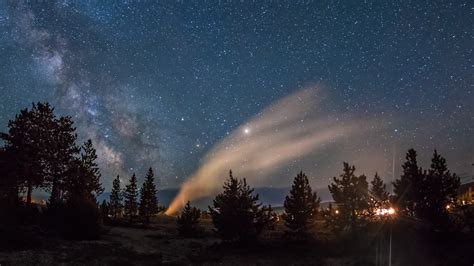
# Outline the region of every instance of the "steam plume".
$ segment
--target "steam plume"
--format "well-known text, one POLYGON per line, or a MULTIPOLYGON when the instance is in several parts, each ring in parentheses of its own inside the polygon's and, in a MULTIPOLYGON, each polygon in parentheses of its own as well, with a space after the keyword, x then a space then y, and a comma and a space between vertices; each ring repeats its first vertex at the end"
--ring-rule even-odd
POLYGON ((231 167, 237 175, 247 177, 250 183, 257 178, 264 178, 277 169, 300 157, 317 152, 318 146, 333 143, 342 138, 359 133, 366 127, 361 121, 343 121, 327 115, 322 115, 321 101, 325 99, 321 98, 321 91, 317 86, 299 91, 280 100, 266 108, 247 122, 235 130, 210 150, 201 166, 187 181, 182 184, 180 191, 165 214, 171 215, 179 211, 186 201, 197 199, 216 194, 220 189, 228 171, 231 167))

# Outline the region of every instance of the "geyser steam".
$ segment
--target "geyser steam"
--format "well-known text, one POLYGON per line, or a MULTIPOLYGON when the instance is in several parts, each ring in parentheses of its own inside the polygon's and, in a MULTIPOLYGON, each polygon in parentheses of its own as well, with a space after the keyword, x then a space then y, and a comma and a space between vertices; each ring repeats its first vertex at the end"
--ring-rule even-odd
POLYGON ((276 169, 300 157, 317 152, 318 146, 330 143, 334 143, 339 139, 359 132, 367 126, 359 121, 344 121, 339 118, 332 117, 323 113, 321 105, 320 89, 314 87, 299 91, 284 98, 269 106, 250 120, 235 130, 210 150, 201 166, 187 181, 182 184, 180 191, 165 213, 171 215, 177 213, 188 200, 194 200, 215 194, 220 190, 229 169, 233 169, 238 177, 247 177, 252 184, 252 178, 263 178, 276 169))

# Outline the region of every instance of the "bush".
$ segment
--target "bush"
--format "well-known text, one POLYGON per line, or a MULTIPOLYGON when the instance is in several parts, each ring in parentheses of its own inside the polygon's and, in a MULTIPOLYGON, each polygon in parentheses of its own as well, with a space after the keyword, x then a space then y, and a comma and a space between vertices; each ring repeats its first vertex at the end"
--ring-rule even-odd
POLYGON ((96 239, 99 237, 101 229, 100 226, 100 214, 96 204, 93 202, 85 200, 73 200, 67 205, 65 215, 65 220, 66 224, 64 232, 64 237, 68 239, 81 240, 87 240, 96 239))
POLYGON ((97 206, 95 203, 88 200, 70 200, 67 204, 63 203, 58 203, 49 205, 46 214, 47 227, 52 234, 71 240, 88 240, 97 239, 100 235, 101 230, 100 223, 100 214, 97 206))

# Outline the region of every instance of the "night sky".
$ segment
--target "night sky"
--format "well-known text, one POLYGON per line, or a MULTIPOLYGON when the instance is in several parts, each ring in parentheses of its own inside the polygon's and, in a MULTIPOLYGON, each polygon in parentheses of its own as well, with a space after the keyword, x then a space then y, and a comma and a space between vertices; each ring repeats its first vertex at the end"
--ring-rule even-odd
MULTIPOLYGON (((342 172, 342 161, 348 161, 371 178, 377 170, 388 182, 392 177, 392 162, 395 157, 395 175, 399 175, 406 150, 413 146, 420 155, 421 165, 427 168, 434 148, 446 157, 450 168, 466 180, 471 178, 474 144, 474 78, 472 57, 473 37, 473 5, 468 1, 345 1, 149 1, 65 1, 16 4, 0 0, 0 131, 6 130, 7 123, 20 110, 37 101, 47 101, 56 107, 57 115, 72 115, 80 141, 90 137, 97 148, 106 189, 110 189, 111 181, 118 173, 125 179, 134 171, 142 179, 150 165, 156 169, 159 187, 177 187, 203 165, 220 143, 240 146, 224 138, 240 133, 250 140, 261 112, 276 101, 308 88, 317 88, 317 108, 311 108, 311 121, 325 120, 312 131, 324 130, 328 123, 333 127, 349 124, 359 127, 357 133, 350 132, 316 145, 311 151, 271 166, 272 170, 245 172, 252 185, 281 187, 290 185, 298 170, 306 171, 314 187, 326 187, 330 178, 342 172)), ((228 166, 238 176, 245 162, 228 166)), ((270 108, 263 117, 281 116, 286 115, 270 108)))

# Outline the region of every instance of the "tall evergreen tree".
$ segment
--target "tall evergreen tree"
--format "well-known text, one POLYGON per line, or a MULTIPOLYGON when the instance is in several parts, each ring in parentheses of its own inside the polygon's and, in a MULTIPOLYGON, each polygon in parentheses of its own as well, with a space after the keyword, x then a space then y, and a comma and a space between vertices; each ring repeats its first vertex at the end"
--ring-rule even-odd
POLYGON ((386 186, 381 178, 376 171, 374 178, 371 182, 370 195, 371 199, 370 203, 371 203, 373 209, 386 208, 388 205, 389 194, 386 190, 386 186))
POLYGON ((343 172, 340 176, 340 179, 335 177, 333 183, 328 186, 334 200, 338 208, 338 215, 336 216, 340 224, 341 228, 349 227, 352 232, 354 232, 356 228, 364 224, 365 220, 365 216, 364 213, 367 212, 368 206, 368 184, 365 175, 356 176, 354 173, 355 171, 355 166, 351 166, 345 162, 343 164, 343 172))
POLYGON ((317 215, 320 202, 320 199, 315 192, 313 192, 306 175, 301 171, 294 179, 292 187, 290 191, 290 195, 286 196, 284 204, 285 210, 283 217, 285 224, 291 231, 300 235, 307 235, 310 228, 313 225, 317 215))
POLYGON ((140 194, 140 201, 139 212, 140 216, 144 218, 146 223, 149 224, 150 217, 158 213, 158 202, 156 194, 157 193, 155 184, 154 183, 154 174, 152 168, 149 169, 145 178, 145 181, 141 189, 140 194))
POLYGON ((85 171, 84 176, 85 174, 88 184, 89 189, 93 194, 95 198, 102 193, 103 193, 104 189, 100 181, 101 175, 100 170, 97 163, 96 164, 97 156, 96 151, 92 144, 92 140, 90 139, 83 143, 82 149, 83 151, 81 155, 81 161, 85 171))
POLYGON ((62 196, 64 181, 70 171, 74 161, 79 151, 75 144, 76 136, 72 121, 70 117, 63 117, 57 118, 54 114, 54 109, 47 103, 33 103, 31 110, 25 109, 21 110, 14 120, 9 121, 8 126, 9 130, 7 134, 2 134, 1 137, 5 142, 5 149, 9 153, 14 164, 15 171, 19 181, 27 192, 27 204, 31 203, 31 197, 33 189, 37 187, 48 188, 51 192, 51 199, 58 202, 62 196))
POLYGON ((112 190, 110 195, 109 204, 109 205, 110 212, 113 216, 115 220, 119 214, 120 215, 121 211, 123 207, 123 200, 121 187, 120 182, 120 178, 117 174, 117 176, 113 181, 112 190))
POLYGON ((191 207, 190 202, 189 200, 181 212, 181 213, 177 218, 178 232, 181 236, 190 237, 196 236, 199 232, 199 221, 201 213, 200 210, 195 207, 191 207))
POLYGON ((209 211, 211 216, 217 233, 226 241, 235 241, 243 243, 254 241, 263 230, 275 224, 276 218, 270 206, 262 207, 260 203, 257 203, 258 199, 258 195, 253 195, 253 190, 247 184, 245 179, 241 180, 234 178, 230 170, 229 178, 224 184, 224 191, 216 196, 213 202, 213 207, 209 206, 209 211))
POLYGON ((27 204, 31 203, 33 189, 44 185, 45 179, 44 173, 45 169, 42 158, 44 158, 44 147, 49 145, 42 143, 46 140, 42 138, 42 132, 41 125, 48 124, 44 122, 40 122, 40 118, 45 121, 52 120, 52 108, 49 116, 45 117, 39 117, 38 112, 38 104, 33 104, 31 110, 25 109, 21 110, 19 114, 16 115, 14 120, 10 120, 8 124, 9 129, 7 134, 3 134, 2 138, 5 142, 5 150, 7 150, 10 156, 14 157, 13 162, 15 162, 14 169, 19 181, 26 191, 27 195, 27 204))
POLYGON ((49 127, 54 129, 49 133, 53 140, 49 142, 50 147, 44 148, 47 152, 46 162, 48 162, 46 180, 51 186, 50 204, 59 202, 65 199, 64 196, 68 194, 68 192, 77 192, 75 191, 67 191, 68 187, 69 179, 79 178, 83 178, 83 175, 78 175, 81 169, 78 168, 82 166, 78 163, 78 157, 80 149, 76 144, 77 135, 73 126, 73 122, 71 117, 67 116, 55 120, 49 127))
POLYGON ((130 179, 128 184, 126 186, 124 192, 124 205, 125 215, 129 217, 131 223, 133 221, 133 217, 137 214, 138 206, 137 199, 138 201, 138 194, 137 179, 135 174, 133 174, 130 179))
POLYGON ((416 202, 420 200, 422 196, 420 189, 422 186, 424 175, 422 169, 418 166, 417 159, 417 152, 413 149, 409 149, 406 155, 406 162, 402 165, 403 171, 401 178, 396 180, 393 184, 396 203, 398 207, 399 211, 406 215, 415 216, 415 210, 416 202))
POLYGON ((437 150, 434 150, 430 168, 426 174, 422 187, 420 189, 423 199, 417 202, 419 217, 430 223, 434 229, 447 229, 450 222, 447 207, 456 205, 457 199, 457 194, 460 184, 460 179, 456 174, 449 172, 445 158, 438 154, 437 150))
POLYGON ((101 176, 100 171, 96 162, 97 156, 91 140, 87 140, 82 147, 83 152, 81 154, 80 158, 76 158, 71 165, 64 187, 67 200, 72 197, 80 197, 84 200, 90 201, 92 203, 96 203, 96 197, 103 192, 102 184, 100 182, 100 178, 101 176))

